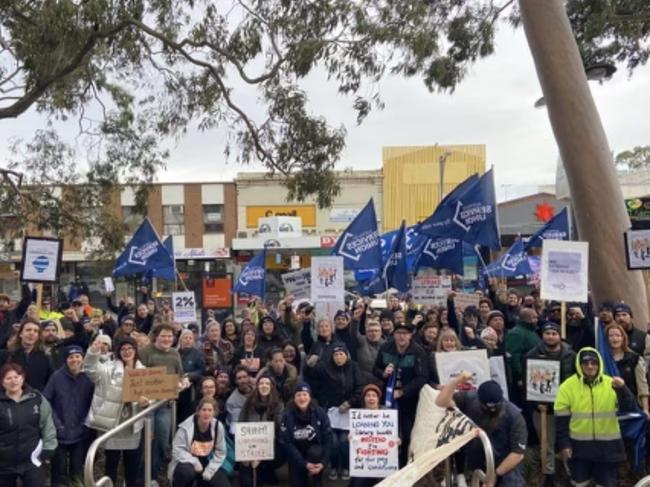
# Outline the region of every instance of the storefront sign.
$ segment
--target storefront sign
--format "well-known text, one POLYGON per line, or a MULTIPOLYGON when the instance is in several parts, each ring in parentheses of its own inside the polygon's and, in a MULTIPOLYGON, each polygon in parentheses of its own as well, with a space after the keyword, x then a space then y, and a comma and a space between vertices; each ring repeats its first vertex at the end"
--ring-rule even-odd
POLYGON ((232 278, 229 276, 224 278, 204 279, 202 284, 203 292, 203 300, 202 305, 204 309, 217 308, 228 308, 232 307, 232 278))
POLYGON ((235 461, 240 462, 244 462, 270 460, 274 460, 274 448, 275 426, 274 422, 237 422, 235 425, 235 461))
POLYGON ((216 248, 212 249, 196 248, 186 248, 184 249, 175 249, 174 254, 175 260, 186 260, 193 259, 197 260, 206 259, 225 259, 230 258, 230 248, 216 248))
POLYGON ((303 227, 312 227, 316 226, 316 205, 280 205, 276 206, 246 206, 246 224, 247 228, 258 228, 258 223, 260 218, 265 218, 277 216, 282 216, 297 217, 301 218, 303 227))
POLYGON ((415 302, 425 305, 434 306, 446 305, 447 296, 452 289, 451 276, 417 276, 413 278, 411 292, 415 302))
POLYGON ((188 291, 186 292, 176 292, 172 293, 173 308, 174 314, 174 321, 181 323, 194 323, 197 321, 196 312, 196 303, 194 291, 188 291))
POLYGON ((332 248, 336 245, 337 239, 337 238, 338 237, 334 236, 325 235, 320 237, 320 247, 323 248, 332 248))
POLYGON ((351 409, 349 413, 350 421, 350 477, 383 478, 398 470, 398 451, 399 443, 397 410, 388 409, 380 410, 358 409, 351 409))
POLYGON ((311 269, 302 269, 292 272, 288 272, 281 275, 282 280, 287 294, 292 294, 296 300, 305 299, 309 300, 311 293, 311 269))
POLYGON ((329 220, 333 223, 348 223, 352 221, 360 212, 363 208, 347 208, 335 207, 330 210, 330 215, 329 220))
POLYGON ((57 282, 59 274, 63 245, 62 240, 36 237, 25 237, 23 244, 23 250, 22 261, 23 265, 20 280, 31 282, 57 282))
POLYGON ((178 397, 179 381, 179 376, 174 374, 167 374, 166 368, 161 366, 141 369, 128 370, 124 377, 122 399, 123 402, 138 402, 143 396, 149 400, 176 399, 178 397))

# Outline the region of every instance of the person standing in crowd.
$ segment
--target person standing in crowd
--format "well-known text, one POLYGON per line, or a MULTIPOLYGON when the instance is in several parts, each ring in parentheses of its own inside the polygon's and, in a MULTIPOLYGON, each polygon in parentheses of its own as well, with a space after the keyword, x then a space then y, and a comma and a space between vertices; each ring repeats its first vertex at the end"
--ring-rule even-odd
POLYGON ((300 383, 295 388, 292 400, 282 417, 280 432, 280 444, 283 449, 288 461, 289 473, 289 485, 299 487, 314 485, 321 486, 322 474, 325 468, 325 464, 330 455, 330 451, 332 443, 330 423, 326 413, 312 399, 311 389, 307 383, 300 383))
POLYGON ((302 369, 303 354, 299 349, 293 341, 287 340, 282 343, 282 349, 283 355, 287 364, 291 365, 296 368, 297 375, 301 377, 302 369))
POLYGON ((146 303, 142 303, 136 307, 135 322, 137 331, 143 333, 148 334, 152 331, 153 325, 153 313, 151 313, 146 303))
POLYGON ((346 312, 342 310, 338 310, 335 315, 334 322, 334 327, 335 329, 334 334, 337 340, 346 345, 352 359, 356 362, 357 358, 356 337, 353 329, 350 323, 351 320, 346 312))
POLYGON ((231 384, 229 367, 221 367, 215 372, 216 386, 216 392, 214 397, 219 407, 219 414, 218 419, 223 423, 225 423, 227 414, 226 409, 226 402, 230 395, 233 389, 231 384))
POLYGON ((8 294, 0 294, 0 350, 7 348, 8 341, 14 332, 13 325, 15 323, 20 322, 28 307, 32 301, 32 293, 27 284, 23 284, 21 288, 21 301, 13 307, 11 299, 8 294))
POLYGON ((649 396, 649 391, 647 379, 647 370, 645 360, 635 352, 630 349, 628 345, 628 337, 623 327, 615 323, 611 323, 605 330, 605 334, 612 357, 616 364, 619 374, 632 394, 637 400, 645 415, 650 419, 649 396))
POLYGON ((8 350, 2 352, 0 359, 0 364, 7 363, 15 363, 20 365, 26 373, 26 380, 28 385, 34 389, 41 391, 44 389, 53 371, 53 367, 49 358, 41 349, 40 335, 41 331, 39 323, 29 319, 22 322, 18 330, 17 335, 12 338, 8 345, 8 350))
POLYGON ((591 347, 595 346, 595 339, 593 325, 585 316, 581 307, 576 304, 569 304, 567 308, 566 317, 566 342, 575 350, 579 350, 585 347, 591 347))
POLYGON ((217 321, 211 320, 207 323, 204 336, 203 349, 205 363, 208 375, 213 375, 219 367, 226 367, 231 364, 234 351, 233 345, 229 342, 222 339, 221 334, 221 326, 217 321))
POLYGON ((183 329, 180 335, 177 348, 180 355, 183 372, 183 376, 189 380, 191 386, 180 392, 177 402, 177 407, 179 422, 181 422, 192 414, 195 409, 193 406, 193 397, 196 393, 196 385, 205 372, 205 367, 203 354, 196 348, 194 333, 188 329, 183 329))
POLYGON ((56 430, 53 422, 51 407, 47 400, 37 391, 27 385, 24 369, 19 364, 9 363, 0 368, 0 484, 4 487, 16 487, 19 479, 24 487, 46 487, 45 469, 41 462, 49 461, 53 456, 57 445, 56 430), (37 453, 40 447, 41 453, 37 453))
MULTIPOLYGON (((504 399, 502 390, 498 383, 492 380, 484 382, 476 391, 462 391, 456 392, 460 385, 472 379, 472 373, 464 372, 443 386, 435 401, 437 406, 445 408, 456 407, 488 435, 493 451, 497 478, 496 487, 525 487, 526 483, 519 467, 524 458, 527 441, 526 425, 523 417, 515 405, 504 399)), ((485 458, 480 440, 475 439, 467 445, 466 455, 467 469, 471 471, 478 469, 485 469, 485 458)))
POLYGON ((253 487, 253 469, 259 469, 259 475, 257 475, 257 487, 268 483, 275 486, 278 482, 275 471, 286 461, 282 450, 279 446, 280 425, 284 408, 283 403, 278 394, 272 378, 266 375, 260 375, 257 380, 253 391, 247 398, 242 408, 239 418, 239 422, 273 422, 275 429, 275 446, 274 450, 275 454, 274 460, 258 461, 240 465, 240 475, 241 487, 253 487))
POLYGON ((134 316, 130 314, 125 314, 120 320, 120 325, 116 332, 114 336, 114 340, 116 343, 126 337, 130 337, 135 330, 135 320, 134 316))
POLYGON ((607 301, 600 304, 598 310, 598 317, 601 327, 605 328, 614 322, 614 313, 615 305, 611 302, 607 301))
POLYGON ((386 339, 391 336, 394 330, 394 324, 395 324, 393 311, 389 309, 383 309, 380 313, 379 319, 382 332, 382 338, 386 339))
POLYGON ((374 319, 367 319, 365 326, 365 335, 360 333, 358 322, 353 322, 353 336, 357 338, 352 346, 356 348, 358 363, 361 370, 367 378, 367 382, 373 379, 373 370, 377 355, 384 342, 382 335, 382 329, 380 323, 374 319))
POLYGON ((506 337, 505 319, 504 315, 501 311, 497 310, 493 310, 488 314, 487 323, 487 327, 491 328, 496 332, 497 336, 497 343, 495 355, 505 355, 505 335, 506 337))
MULTIPOLYGON (((86 354, 83 370, 95 385, 94 393, 86 423, 90 428, 106 432, 132 417, 149 404, 148 400, 143 397, 136 403, 123 403, 122 398, 124 377, 127 371, 145 368, 138 359, 137 344, 132 338, 126 337, 115 343, 115 360, 101 361, 101 343, 95 340, 86 354)), ((106 461, 105 468, 107 476, 116 484, 120 457, 124 459, 124 478, 126 487, 135 487, 141 459, 140 444, 144 422, 139 420, 132 426, 115 435, 104 444, 106 461)))
POLYGON ((81 479, 83 468, 88 446, 89 431, 84 423, 90 408, 94 391, 94 384, 82 370, 84 361, 84 352, 82 348, 76 345, 70 345, 64 351, 64 358, 65 364, 54 372, 50 378, 42 395, 48 400, 52 407, 54 423, 57 431, 58 446, 51 463, 52 486, 63 486, 76 479, 81 479))
POLYGON ((241 337, 241 345, 234 351, 233 365, 244 365, 252 375, 256 375, 257 373, 262 367, 265 360, 263 349, 258 346, 257 334, 254 328, 248 327, 243 330, 241 337))
POLYGON ((415 418, 420 389, 429 380, 428 362, 424 350, 413 341, 413 327, 404 323, 398 323, 393 334, 394 339, 386 343, 380 348, 374 368, 374 373, 376 377, 384 382, 384 397, 392 389, 392 399, 389 394, 388 400, 395 403, 400 412, 399 417, 399 429, 403 443, 400 448, 400 466, 406 465, 407 455, 411 433, 415 418))
MULTIPOLYGON (((174 330, 171 325, 161 324, 151 332, 153 342, 142 349, 139 354, 142 364, 146 367, 165 367, 167 374, 176 375, 180 381, 183 374, 183 369, 180 355, 177 350, 172 347, 174 340, 174 330)), ((152 479, 156 479, 159 471, 164 462, 170 441, 172 412, 170 402, 157 409, 154 414, 154 433, 152 447, 152 479)), ((184 388, 189 387, 189 382, 185 381, 184 388)))
POLYGON ((177 487, 230 487, 230 482, 222 467, 227 455, 226 449, 225 430, 223 425, 215 419, 218 407, 214 399, 204 398, 199 402, 196 413, 181 423, 173 439, 172 458, 168 467, 168 478, 172 480, 172 486, 177 487))
POLYGON ((503 355, 498 348, 498 336, 496 331, 491 327, 485 327, 480 334, 480 339, 484 344, 487 352, 488 358, 495 356, 503 355))
MULTIPOLYGON (((560 384, 575 373, 575 353, 570 346, 561 340, 559 324, 552 321, 547 321, 542 326, 542 342, 526 354, 526 359, 535 359, 554 360, 560 362, 560 384)), ((552 403, 535 404, 533 412, 533 423, 538 436, 542 438, 541 423, 541 414, 546 414, 546 433, 547 443, 546 464, 541 467, 545 478, 544 487, 553 487, 555 478, 555 424, 552 403), (540 407, 547 408, 545 412, 540 411, 540 407)))
POLYGON ((569 464, 572 483, 578 486, 587 486, 592 478, 597 485, 604 487, 615 487, 617 482, 617 465, 626 459, 619 423, 616 414, 620 411, 633 411, 635 407, 635 400, 621 377, 611 377, 605 374, 602 359, 597 350, 587 347, 578 351, 576 359, 576 373, 561 384, 554 403, 557 445, 563 457, 569 464))
POLYGON ((228 341, 236 348, 239 346, 241 338, 240 337, 240 333, 233 317, 228 316, 223 322, 223 338, 228 341))
POLYGON ((283 339, 279 331, 277 321, 270 315, 264 315, 260 321, 257 345, 260 349, 264 361, 268 360, 268 354, 272 349, 280 347, 283 339))
POLYGON ((248 395, 252 391, 251 376, 246 367, 242 365, 237 365, 234 370, 233 375, 236 386, 228 398, 225 405, 227 415, 226 422, 226 426, 230 429, 230 433, 233 434, 234 423, 239 422, 240 413, 248 395))
POLYGON ((615 306, 614 313, 614 318, 617 324, 621 325, 626 332, 628 337, 628 345, 631 350, 642 356, 647 364, 650 360, 650 335, 634 326, 633 319, 633 312, 629 305, 624 303, 620 303, 615 306))
POLYGON ((283 352, 279 348, 271 350, 269 363, 258 374, 258 376, 267 375, 272 378, 276 387, 279 396, 286 405, 293 397, 293 391, 298 379, 298 374, 296 368, 286 362, 283 352))
POLYGON ((522 308, 519 313, 519 322, 507 334, 505 340, 505 346, 512 378, 510 397, 513 402, 519 406, 523 405, 525 392, 525 369, 524 358, 527 352, 539 345, 540 338, 536 331, 538 317, 536 311, 531 308, 522 308))
POLYGON ((479 332, 483 330, 487 326, 489 313, 493 310, 493 304, 489 297, 481 297, 479 301, 479 307, 478 305, 479 313, 479 322, 477 328, 479 332))
MULTIPOLYGON (((324 390, 318 395, 314 394, 319 400, 319 405, 327 411, 331 408, 335 408, 339 415, 347 415, 350 408, 359 405, 361 401, 361 392, 364 382, 358 365, 350 357, 347 349, 343 343, 334 346, 332 350, 332 356, 327 360, 317 362, 313 368, 313 376, 320 379, 319 383, 324 386, 324 390)), ((348 432, 332 424, 332 447, 331 451, 329 479, 336 480, 339 476, 344 480, 349 480, 349 449, 348 432)))

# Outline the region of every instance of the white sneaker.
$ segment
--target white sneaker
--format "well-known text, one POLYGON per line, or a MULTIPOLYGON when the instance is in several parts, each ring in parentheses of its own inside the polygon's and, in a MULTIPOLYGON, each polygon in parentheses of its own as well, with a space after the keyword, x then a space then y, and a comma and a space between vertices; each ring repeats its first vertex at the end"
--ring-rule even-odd
POLYGON ((334 481, 338 479, 338 474, 336 469, 332 468, 331 468, 329 472, 328 479, 334 481))
POLYGON ((457 474, 456 477, 456 486, 459 487, 467 487, 466 479, 465 478, 464 474, 457 474))
POLYGON ((151 480, 151 487, 159 487, 159 484, 158 484, 157 480, 151 480))

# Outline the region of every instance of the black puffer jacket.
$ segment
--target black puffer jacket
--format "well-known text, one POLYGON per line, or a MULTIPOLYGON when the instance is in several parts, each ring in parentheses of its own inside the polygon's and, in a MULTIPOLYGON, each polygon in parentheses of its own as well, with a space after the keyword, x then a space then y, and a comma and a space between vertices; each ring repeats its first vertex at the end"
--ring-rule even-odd
POLYGON ((316 384, 312 388, 315 397, 320 405, 327 410, 329 407, 338 407, 346 401, 353 407, 361 406, 361 393, 364 382, 359 366, 348 357, 347 362, 340 366, 335 363, 332 355, 328 361, 320 361, 312 368, 306 367, 305 372, 307 376, 317 378, 316 384))

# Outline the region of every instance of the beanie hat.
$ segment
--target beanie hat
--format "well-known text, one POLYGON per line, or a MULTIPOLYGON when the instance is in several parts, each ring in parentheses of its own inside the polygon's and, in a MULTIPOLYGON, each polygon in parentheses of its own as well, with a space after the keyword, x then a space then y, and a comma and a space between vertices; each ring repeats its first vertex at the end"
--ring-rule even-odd
POLYGON ((632 318, 633 314, 631 307, 628 304, 624 303, 618 303, 614 308, 614 314, 618 314, 619 313, 624 312, 628 313, 632 318))
POLYGON ((493 328, 489 326, 482 330, 480 337, 481 339, 485 339, 486 337, 490 337, 494 339, 498 340, 498 336, 497 332, 493 328))
POLYGON ((126 314, 128 315, 124 315, 120 320, 120 325, 121 325, 127 321, 130 321, 135 324, 135 316, 132 314, 126 314))
POLYGON ((380 388, 376 385, 372 383, 370 383, 365 386, 362 391, 362 398, 365 398, 366 394, 370 391, 374 391, 381 400, 382 394, 382 392, 380 388))
POLYGON ((490 312, 487 317, 487 325, 489 326, 491 320, 497 317, 501 317, 505 322, 505 317, 503 313, 501 311, 497 310, 494 310, 490 312))
POLYGON ((268 321, 269 321, 276 325, 276 321, 274 317, 270 315, 266 314, 268 315, 264 315, 260 320, 260 326, 263 322, 268 321))
POLYGON ((298 383, 297 383, 294 389, 293 394, 294 395, 299 392, 306 392, 312 395, 312 390, 310 386, 305 382, 300 382, 298 383))
POLYGON ((335 319, 341 316, 342 316, 347 320, 349 319, 348 314, 343 310, 338 310, 335 315, 334 318, 335 319))
POLYGON ((580 356, 580 362, 590 361, 594 361, 599 362, 599 360, 598 355, 593 351, 591 350, 587 350, 579 354, 580 356))
POLYGON ((554 331, 559 333, 560 331, 560 326, 556 323, 552 321, 546 321, 542 326, 542 333, 546 331, 554 331))
POLYGON ((348 349, 344 343, 338 342, 332 347, 332 356, 335 352, 340 351, 346 353, 346 355, 349 354, 348 349))
POLYGON ((380 321, 386 319, 390 320, 390 321, 394 322, 394 316, 393 311, 392 311, 388 309, 383 309, 380 313, 380 318, 379 316, 380 321))
POLYGON ((478 389, 478 397, 481 403, 489 407, 494 406, 500 403, 503 399, 503 392, 500 386, 497 382, 493 380, 489 380, 481 384, 478 389))
POLYGON ((40 325, 43 330, 49 327, 53 327, 57 329, 59 329, 58 328, 55 322, 51 320, 41 321, 40 325))
POLYGON ((613 302, 609 301, 603 301, 599 306, 598 310, 601 311, 605 310, 609 310, 613 312, 615 309, 615 305, 613 302))
POLYGON ((84 356, 84 352, 82 348, 77 345, 71 345, 67 347, 66 347, 64 351, 64 358, 66 359, 71 355, 75 354, 79 354, 83 357, 84 356))
POLYGON ((110 336, 105 334, 101 334, 96 336, 95 341, 107 344, 109 348, 112 348, 112 340, 110 336))

